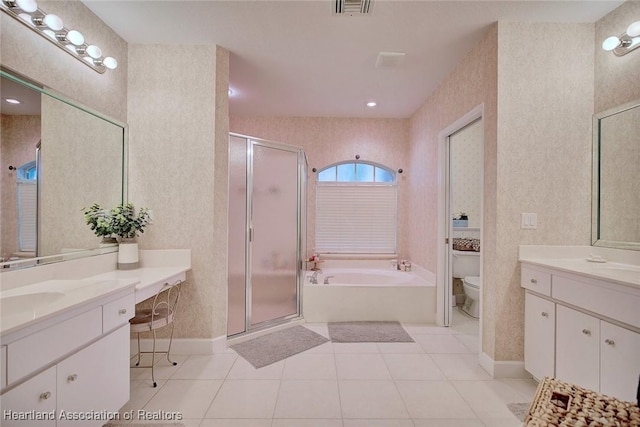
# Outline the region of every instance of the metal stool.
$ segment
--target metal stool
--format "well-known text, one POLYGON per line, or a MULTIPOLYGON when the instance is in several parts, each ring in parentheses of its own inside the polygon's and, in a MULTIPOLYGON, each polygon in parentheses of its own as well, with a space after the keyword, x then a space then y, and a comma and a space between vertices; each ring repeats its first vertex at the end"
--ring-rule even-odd
POLYGON ((137 310, 134 317, 130 321, 131 332, 137 333, 137 341, 138 345, 137 360, 135 367, 142 368, 151 368, 153 387, 157 387, 154 375, 155 353, 161 353, 166 354, 167 359, 173 366, 178 364, 170 359, 170 353, 174 329, 174 319, 179 299, 182 281, 178 281, 173 284, 165 283, 155 296, 151 308, 137 310), (156 329, 171 325, 171 332, 168 349, 165 351, 156 351, 156 329), (140 333, 149 331, 153 332, 153 346, 152 351, 140 351, 140 333), (140 366, 141 353, 152 353, 152 359, 151 365, 140 366))

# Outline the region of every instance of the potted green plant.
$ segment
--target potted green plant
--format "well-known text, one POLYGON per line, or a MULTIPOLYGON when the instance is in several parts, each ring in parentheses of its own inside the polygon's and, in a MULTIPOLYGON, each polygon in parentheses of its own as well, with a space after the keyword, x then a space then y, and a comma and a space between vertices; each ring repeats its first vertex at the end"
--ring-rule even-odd
POLYGON ((101 247, 110 246, 117 244, 117 240, 113 236, 113 231, 111 225, 110 214, 108 210, 103 208, 95 202, 91 207, 83 209, 84 217, 87 224, 90 228, 98 237, 102 237, 102 240, 100 244, 101 247))
POLYGON ((131 203, 117 205, 109 212, 112 233, 119 237, 118 268, 125 270, 138 268, 139 264, 138 249, 138 244, 136 240, 138 235, 144 233, 144 229, 151 221, 148 208, 140 208, 136 215, 134 205, 131 203))

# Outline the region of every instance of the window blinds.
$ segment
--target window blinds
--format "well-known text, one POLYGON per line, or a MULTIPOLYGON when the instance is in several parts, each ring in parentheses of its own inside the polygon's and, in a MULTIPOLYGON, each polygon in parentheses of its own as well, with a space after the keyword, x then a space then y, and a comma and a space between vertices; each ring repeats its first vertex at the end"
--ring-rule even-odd
POLYGON ((17 199, 18 203, 18 222, 19 244, 20 251, 28 252, 36 250, 36 230, 37 196, 37 187, 35 179, 26 181, 18 181, 17 191, 18 191, 17 199))
POLYGON ((362 253, 391 254, 396 253, 397 205, 397 187, 393 185, 357 185, 324 184, 316 186, 316 251, 322 253, 362 253))

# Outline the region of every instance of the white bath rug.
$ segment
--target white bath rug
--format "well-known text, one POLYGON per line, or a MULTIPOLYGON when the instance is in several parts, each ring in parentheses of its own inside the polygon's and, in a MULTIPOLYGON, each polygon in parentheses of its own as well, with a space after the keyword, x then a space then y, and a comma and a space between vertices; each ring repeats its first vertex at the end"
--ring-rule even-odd
POLYGON ((410 335, 404 329, 399 322, 362 321, 356 322, 332 322, 328 323, 329 336, 332 342, 345 343, 370 342, 414 342, 410 335))

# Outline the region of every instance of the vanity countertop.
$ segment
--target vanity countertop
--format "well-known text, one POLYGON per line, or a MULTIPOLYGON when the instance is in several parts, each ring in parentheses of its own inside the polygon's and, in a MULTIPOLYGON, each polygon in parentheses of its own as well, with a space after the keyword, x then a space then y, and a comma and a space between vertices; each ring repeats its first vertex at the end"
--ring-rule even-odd
POLYGON ((141 252, 142 267, 134 270, 112 270, 82 278, 44 280, 0 291, 0 336, 4 338, 15 333, 21 333, 37 328, 39 324, 45 324, 55 317, 69 315, 83 306, 98 305, 108 299, 115 299, 132 291, 135 291, 135 303, 140 302, 154 295, 165 283, 180 280, 185 280, 187 271, 191 269, 189 250, 151 250, 141 252))
POLYGON ((3 338, 12 333, 37 324, 45 322, 57 316, 74 311, 78 307, 96 302, 112 296, 121 295, 139 283, 134 279, 102 279, 97 276, 75 280, 48 280, 0 292, 0 334, 3 338))
POLYGON ((616 258, 616 253, 611 250, 599 253, 590 249, 582 249, 586 247, 567 247, 566 251, 559 247, 539 247, 522 245, 520 248, 519 261, 534 266, 550 268, 595 279, 604 280, 618 284, 635 288, 640 288, 640 264, 633 263, 635 254, 623 254, 627 257, 623 259, 616 258), (597 258, 607 262, 593 262, 586 260, 597 258))

